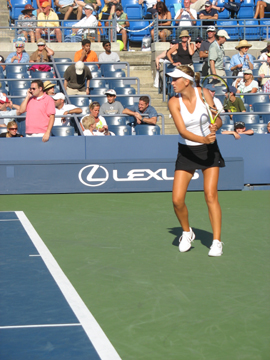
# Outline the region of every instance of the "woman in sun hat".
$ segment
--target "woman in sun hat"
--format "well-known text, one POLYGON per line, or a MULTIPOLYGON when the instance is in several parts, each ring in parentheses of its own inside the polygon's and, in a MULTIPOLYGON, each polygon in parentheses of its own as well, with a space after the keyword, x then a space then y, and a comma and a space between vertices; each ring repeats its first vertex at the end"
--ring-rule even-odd
POLYGON ((253 58, 252 56, 248 54, 248 50, 253 46, 245 40, 241 40, 237 46, 234 48, 239 51, 238 54, 233 55, 230 62, 230 70, 233 71, 233 76, 237 76, 239 72, 243 72, 243 70, 247 70, 248 69, 253 70, 254 67, 253 58))
POLYGON ((23 13, 18 17, 18 19, 17 26, 21 28, 22 29, 18 29, 18 34, 23 34, 26 40, 26 43, 28 40, 28 36, 29 34, 32 43, 35 42, 35 38, 34 31, 36 24, 33 20, 34 20, 38 19, 32 13, 33 10, 36 10, 29 4, 27 4, 21 12, 23 13), (25 20, 23 21, 18 21, 20 20, 25 20))
POLYGON ((170 62, 175 66, 184 65, 186 65, 190 67, 194 70, 192 57, 195 51, 195 48, 193 43, 191 43, 191 38, 188 31, 186 30, 182 30, 179 36, 180 40, 181 38, 181 43, 174 45, 167 53, 167 57, 170 62), (173 61, 172 56, 176 49, 177 51, 177 57, 176 55, 173 61))

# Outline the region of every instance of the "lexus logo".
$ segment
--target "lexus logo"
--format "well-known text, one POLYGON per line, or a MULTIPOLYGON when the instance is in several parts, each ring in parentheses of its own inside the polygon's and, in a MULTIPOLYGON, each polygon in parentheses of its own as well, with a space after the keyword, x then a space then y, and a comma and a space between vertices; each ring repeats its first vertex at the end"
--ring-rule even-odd
POLYGON ((102 185, 108 180, 109 176, 108 170, 104 167, 100 165, 87 165, 81 169, 78 175, 79 179, 84 185, 94 187, 100 186, 102 185))

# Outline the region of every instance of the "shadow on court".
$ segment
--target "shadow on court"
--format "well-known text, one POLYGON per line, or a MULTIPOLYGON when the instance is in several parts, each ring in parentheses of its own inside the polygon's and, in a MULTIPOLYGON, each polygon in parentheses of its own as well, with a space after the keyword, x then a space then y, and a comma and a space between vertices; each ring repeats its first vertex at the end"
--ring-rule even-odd
MULTIPOLYGON (((213 236, 210 232, 196 228, 192 228, 196 236, 195 241, 199 241, 202 243, 201 244, 210 249, 210 247, 212 244, 213 236)), ((172 228, 168 229, 170 233, 176 236, 172 244, 173 245, 178 247, 179 245, 179 237, 181 236, 182 232, 182 228, 180 227, 174 227, 176 228, 172 228)), ((191 247, 191 249, 192 251, 193 247, 191 247)))

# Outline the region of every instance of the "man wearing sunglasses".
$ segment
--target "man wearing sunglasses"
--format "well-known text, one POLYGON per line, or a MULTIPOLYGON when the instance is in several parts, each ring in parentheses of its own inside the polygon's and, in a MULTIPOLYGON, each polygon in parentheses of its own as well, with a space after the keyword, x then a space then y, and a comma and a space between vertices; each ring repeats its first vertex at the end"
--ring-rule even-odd
POLYGON ((55 107, 54 100, 44 92, 43 82, 40 80, 33 80, 25 98, 20 107, 20 112, 22 113, 26 112, 26 122, 25 120, 26 128, 26 137, 42 137, 42 141, 46 142, 49 140, 52 127, 53 127, 55 119, 55 107))

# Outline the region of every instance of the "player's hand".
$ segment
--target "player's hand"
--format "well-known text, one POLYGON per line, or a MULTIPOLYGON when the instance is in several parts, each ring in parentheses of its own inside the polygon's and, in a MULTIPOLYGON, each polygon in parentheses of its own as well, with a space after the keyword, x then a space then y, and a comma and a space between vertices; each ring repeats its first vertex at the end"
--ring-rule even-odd
POLYGON ((212 133, 216 133, 218 129, 216 123, 212 124, 211 125, 210 123, 209 128, 211 132, 212 133))
POLYGON ((211 144, 215 142, 216 138, 216 134, 214 133, 210 133, 210 134, 205 137, 204 136, 205 142, 205 144, 211 144))

